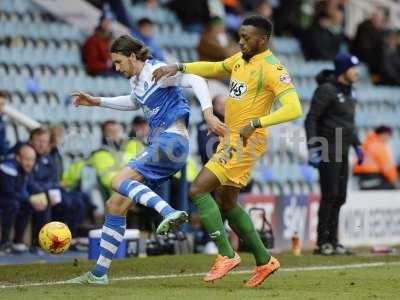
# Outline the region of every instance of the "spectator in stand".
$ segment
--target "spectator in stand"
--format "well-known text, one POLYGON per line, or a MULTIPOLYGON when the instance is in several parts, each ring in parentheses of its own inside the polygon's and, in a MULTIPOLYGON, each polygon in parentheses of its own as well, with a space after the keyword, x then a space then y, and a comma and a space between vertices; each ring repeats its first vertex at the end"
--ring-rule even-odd
MULTIPOLYGON (((78 224, 81 224, 85 221, 86 213, 90 201, 88 195, 77 189, 75 190, 71 189, 71 190, 64 189, 62 181, 63 177, 63 158, 59 149, 64 140, 64 126, 59 124, 49 126, 50 140, 50 151, 49 156, 55 167, 57 174, 57 181, 59 182, 62 202, 52 207, 52 220, 59 220, 67 223, 71 231, 73 237, 77 237, 78 235, 78 224)), ((73 238, 71 248, 72 250, 75 245, 75 239, 73 238)), ((52 193, 58 193, 53 191, 52 193)))
MULTIPOLYGON (((29 196, 28 189, 28 175, 32 170, 34 166, 36 157, 35 151, 31 146, 24 144, 18 148, 14 159, 3 160, 0 164, 0 213, 2 222, 1 225, 1 232, 0 253, 8 252, 11 250, 10 235, 17 215, 20 207, 21 203, 27 202, 29 196)), ((15 251, 19 251, 18 245, 15 245, 15 251)))
MULTIPOLYGON (((49 132, 42 128, 39 128, 32 131, 30 136, 29 143, 32 146, 36 153, 36 162, 32 172, 28 187, 28 191, 30 196, 29 201, 23 202, 16 221, 15 242, 22 250, 23 244, 23 238, 25 230, 28 224, 29 218, 32 214, 32 236, 31 251, 36 254, 38 250, 38 241, 37 237, 42 226, 51 220, 51 206, 49 203, 47 194, 49 190, 58 187, 57 175, 57 171, 48 154, 49 152, 49 143, 50 137, 49 132)), ((53 200, 57 201, 60 199, 55 199, 53 200)))
POLYGON ((99 23, 94 32, 85 42, 82 51, 82 55, 88 74, 95 76, 98 75, 113 75, 114 73, 112 69, 112 63, 110 58, 109 51, 112 35, 112 24, 113 20, 111 16, 105 13, 99 18, 99 23))
MULTIPOLYGON (((374 75, 378 74, 380 69, 382 49, 384 28, 385 28, 385 14, 383 9, 378 8, 374 9, 370 18, 364 21, 358 26, 356 34, 352 44, 351 51, 353 53, 359 57, 361 61, 367 63, 371 74, 374 75)), ((373 78, 374 82, 378 80, 373 78)))
POLYGON ((203 61, 220 61, 225 59, 231 56, 235 53, 239 51, 239 49, 237 45, 227 33, 225 29, 224 23, 222 19, 218 17, 213 17, 208 24, 207 29, 203 32, 198 48, 199 59, 203 61))
POLYGON ((340 31, 338 32, 336 26, 343 14, 337 7, 335 12, 330 12, 329 15, 327 11, 323 11, 318 15, 317 15, 313 23, 305 32, 302 39, 302 45, 305 57, 308 60, 333 60, 338 52, 339 52, 343 37, 340 31), (336 19, 335 21, 331 18, 332 14, 334 14, 336 19))
POLYGON ((360 165, 356 164, 353 167, 353 172, 359 176, 360 188, 364 190, 389 189, 394 189, 396 185, 398 176, 396 163, 395 163, 392 152, 389 145, 389 141, 392 136, 392 128, 385 126, 379 126, 373 131, 368 133, 362 146, 365 156, 364 162, 360 165))
POLYGON ((100 184, 104 189, 105 193, 109 196, 111 192, 111 182, 116 173, 131 159, 137 156, 137 154, 142 153, 144 149, 143 142, 135 139, 129 140, 124 139, 123 134, 123 130, 121 124, 115 121, 107 121, 102 124, 102 147, 91 155, 90 162, 91 166, 93 166, 99 178, 100 184))
POLYGON ((309 19, 311 19, 310 14, 303 15, 301 9, 300 9, 302 4, 301 1, 285 0, 280 0, 278 7, 274 9, 273 15, 274 33, 279 36, 285 35, 289 35, 300 36, 301 31, 305 28, 310 25, 309 19))
POLYGON ((60 151, 59 146, 63 143, 64 139, 64 133, 65 131, 63 125, 59 124, 55 125, 50 126, 49 130, 50 134, 50 152, 49 154, 56 166, 57 171, 58 179, 61 180, 63 172, 63 160, 60 151))
POLYGON ((129 138, 134 139, 136 139, 143 142, 144 145, 146 142, 147 137, 149 133, 149 126, 147 121, 144 117, 140 116, 136 116, 132 121, 129 136, 129 138))
POLYGON ((166 5, 175 12, 183 25, 186 31, 202 33, 205 25, 209 22, 210 18, 210 14, 207 0, 198 0, 194 1, 182 0, 172 0, 166 5))
MULTIPOLYGON (((198 149, 201 159, 203 166, 207 163, 214 153, 219 143, 219 138, 214 134, 208 132, 208 128, 204 120, 197 125, 197 135, 198 149)), ((223 122, 224 120, 225 106, 226 96, 222 95, 218 95, 213 98, 213 108, 214 114, 219 120, 223 122)))
POLYGON ((5 156, 9 149, 9 144, 6 137, 6 125, 2 118, 3 113, 4 115, 4 110, 8 96, 7 92, 1 91, 0 92, 0 160, 5 157, 5 156))
POLYGON ((384 42, 382 59, 381 68, 381 83, 385 85, 400 85, 400 37, 399 32, 394 31, 390 31, 385 38, 384 42))
POLYGON ((160 48, 157 44, 154 38, 154 24, 150 19, 146 18, 141 18, 137 23, 136 30, 132 30, 132 35, 144 43, 151 51, 153 58, 163 61, 164 60, 164 56, 161 49, 160 48))
POLYGON ((33 215, 32 230, 32 238, 31 251, 35 254, 38 250, 38 234, 42 226, 51 220, 53 215, 53 220, 64 222, 74 231, 79 212, 83 210, 81 203, 77 199, 69 197, 64 197, 57 172, 57 166, 53 158, 49 155, 50 149, 50 133, 41 127, 32 131, 30 136, 29 143, 35 150, 37 159, 31 175, 31 179, 28 186, 28 190, 30 195, 29 201, 22 204, 16 223, 15 243, 22 245, 23 241, 23 236, 29 220, 29 216, 33 215))
POLYGON ((103 9, 106 3, 107 4, 108 4, 112 12, 118 21, 124 25, 129 28, 132 28, 132 24, 130 19, 125 8, 124 4, 122 0, 100 0, 100 5, 98 5, 99 9, 103 9))
POLYGON ((253 6, 252 12, 257 15, 261 15, 268 19, 272 19, 273 11, 273 10, 270 4, 265 0, 260 0, 256 1, 252 1, 254 4, 254 8, 253 6))

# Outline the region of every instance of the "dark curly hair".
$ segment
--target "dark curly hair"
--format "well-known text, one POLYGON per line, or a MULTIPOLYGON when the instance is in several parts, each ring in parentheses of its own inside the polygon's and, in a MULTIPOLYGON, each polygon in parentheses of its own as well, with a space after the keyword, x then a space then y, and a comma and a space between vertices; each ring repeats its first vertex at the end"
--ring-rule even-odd
POLYGON ((129 57, 133 52, 139 60, 144 61, 150 58, 151 58, 151 53, 149 49, 140 41, 128 35, 122 35, 120 36, 114 40, 111 46, 111 53, 117 53, 129 57))

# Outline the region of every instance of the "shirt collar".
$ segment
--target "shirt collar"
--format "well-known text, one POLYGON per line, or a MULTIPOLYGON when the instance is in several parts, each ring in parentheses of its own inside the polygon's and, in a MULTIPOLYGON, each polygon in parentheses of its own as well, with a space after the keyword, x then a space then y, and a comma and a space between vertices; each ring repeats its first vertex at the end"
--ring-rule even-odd
POLYGON ((253 56, 249 61, 250 62, 257 62, 263 59, 268 56, 271 56, 272 54, 271 50, 269 49, 266 50, 260 53, 253 56))

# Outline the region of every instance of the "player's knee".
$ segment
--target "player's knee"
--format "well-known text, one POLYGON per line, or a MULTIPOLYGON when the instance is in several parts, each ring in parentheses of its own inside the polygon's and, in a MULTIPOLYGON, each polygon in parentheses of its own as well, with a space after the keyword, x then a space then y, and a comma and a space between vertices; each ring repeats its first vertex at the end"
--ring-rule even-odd
POLYGON ((189 190, 189 195, 190 199, 193 199, 198 196, 202 193, 201 189, 197 186, 198 185, 192 184, 189 190))
POLYGON ((119 203, 112 198, 110 198, 106 203, 106 208, 108 213, 114 215, 122 215, 124 214, 124 210, 119 203))
POLYGON ((227 212, 231 210, 235 207, 236 203, 236 201, 233 201, 229 199, 221 199, 219 202, 220 209, 224 212, 227 212))

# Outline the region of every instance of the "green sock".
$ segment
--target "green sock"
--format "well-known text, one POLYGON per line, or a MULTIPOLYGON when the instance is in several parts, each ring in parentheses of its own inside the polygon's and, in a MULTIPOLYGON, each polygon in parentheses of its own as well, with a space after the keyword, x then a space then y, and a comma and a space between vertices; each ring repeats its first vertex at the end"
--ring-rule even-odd
POLYGON ((232 210, 231 210, 223 214, 228 220, 229 225, 233 230, 239 237, 249 248, 255 257, 256 262, 257 266, 266 264, 270 260, 271 255, 262 242, 259 235, 255 229, 252 221, 249 215, 237 204, 232 210))
POLYGON ((220 255, 225 256, 232 258, 234 257, 234 252, 230 243, 227 236, 222 220, 220 211, 218 206, 215 201, 210 194, 203 194, 193 199, 193 203, 194 203, 198 211, 200 218, 205 229, 211 238, 215 243, 218 249, 220 255))

